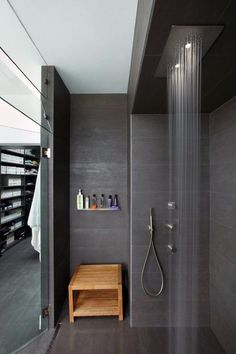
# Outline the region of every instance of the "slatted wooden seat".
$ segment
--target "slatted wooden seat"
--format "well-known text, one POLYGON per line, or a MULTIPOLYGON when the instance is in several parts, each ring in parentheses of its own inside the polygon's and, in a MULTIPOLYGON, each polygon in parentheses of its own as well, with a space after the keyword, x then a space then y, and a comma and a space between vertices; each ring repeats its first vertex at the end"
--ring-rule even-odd
POLYGON ((74 317, 89 316, 118 316, 119 320, 123 320, 123 308, 122 285, 122 269, 121 264, 101 264, 97 265, 81 265, 76 268, 69 285, 69 319, 72 324, 74 321, 74 317))

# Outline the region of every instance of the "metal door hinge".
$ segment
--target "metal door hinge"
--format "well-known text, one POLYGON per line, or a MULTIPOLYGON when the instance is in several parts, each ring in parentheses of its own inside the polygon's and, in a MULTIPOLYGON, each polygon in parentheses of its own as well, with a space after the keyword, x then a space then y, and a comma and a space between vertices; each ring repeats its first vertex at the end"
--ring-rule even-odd
POLYGON ((48 158, 48 160, 51 156, 51 149, 49 148, 42 147, 41 150, 41 157, 48 158))
POLYGON ((42 318, 45 318, 49 316, 50 314, 50 303, 48 306, 42 309, 42 318))
POLYGON ((44 119, 49 120, 49 117, 46 113, 45 111, 43 114, 43 118, 46 118, 44 119))

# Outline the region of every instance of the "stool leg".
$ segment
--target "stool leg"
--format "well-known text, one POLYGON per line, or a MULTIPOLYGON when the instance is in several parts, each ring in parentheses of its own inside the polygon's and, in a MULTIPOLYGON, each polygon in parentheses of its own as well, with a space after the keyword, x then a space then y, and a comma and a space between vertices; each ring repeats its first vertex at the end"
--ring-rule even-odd
POLYGON ((73 308, 74 307, 73 304, 73 291, 69 286, 69 319, 70 323, 74 323, 73 308))
POLYGON ((122 285, 118 285, 118 302, 119 316, 119 320, 123 320, 123 298, 122 289, 122 285))

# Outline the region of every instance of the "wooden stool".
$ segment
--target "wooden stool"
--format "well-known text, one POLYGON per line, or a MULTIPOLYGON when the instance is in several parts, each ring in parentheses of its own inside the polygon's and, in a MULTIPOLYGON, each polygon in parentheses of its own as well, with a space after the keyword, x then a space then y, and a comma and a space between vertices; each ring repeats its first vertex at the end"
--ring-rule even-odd
POLYGON ((103 264, 99 265, 81 265, 77 267, 73 275, 68 288, 69 292, 69 319, 72 324, 74 321, 74 317, 91 316, 118 316, 119 320, 123 320, 123 308, 122 285, 122 269, 121 264, 103 264))

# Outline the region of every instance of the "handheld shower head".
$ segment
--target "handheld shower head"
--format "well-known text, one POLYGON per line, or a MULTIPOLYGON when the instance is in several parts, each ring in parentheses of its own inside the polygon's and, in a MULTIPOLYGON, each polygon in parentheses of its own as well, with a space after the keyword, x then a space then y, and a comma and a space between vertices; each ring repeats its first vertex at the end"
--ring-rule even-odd
POLYGON ((153 222, 152 208, 150 208, 150 222, 148 226, 148 230, 151 232, 153 232, 154 231, 153 222))
POLYGON ((150 208, 150 224, 148 225, 148 229, 150 233, 150 238, 148 248, 144 262, 141 274, 141 283, 143 290, 148 296, 155 297, 159 296, 162 292, 164 287, 164 276, 161 264, 159 260, 158 256, 153 239, 154 231, 153 221, 152 208, 150 208), (152 248, 153 252, 156 262, 158 268, 160 272, 161 280, 161 284, 159 289, 155 291, 153 290, 148 289, 145 284, 144 278, 144 274, 148 259, 152 248))

